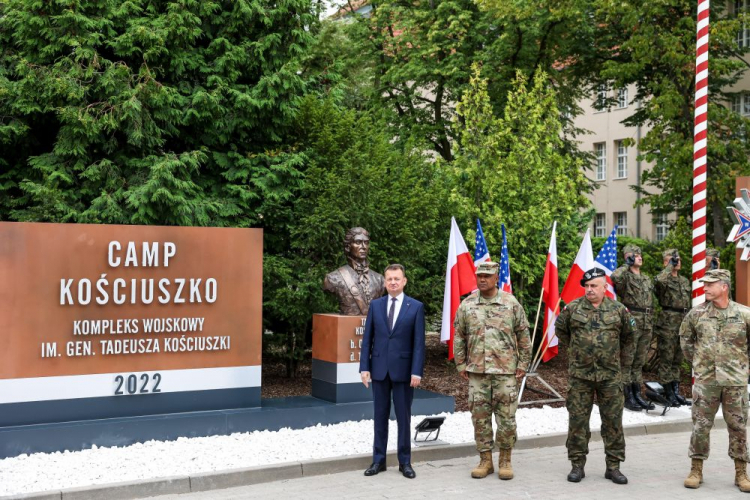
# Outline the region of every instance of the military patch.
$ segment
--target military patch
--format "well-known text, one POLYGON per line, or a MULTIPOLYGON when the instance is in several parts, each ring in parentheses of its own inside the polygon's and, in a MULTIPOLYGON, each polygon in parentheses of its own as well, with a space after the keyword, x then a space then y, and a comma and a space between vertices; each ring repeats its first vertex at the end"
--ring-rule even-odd
POLYGON ((631 327, 636 327, 636 322, 634 318, 632 316, 630 319, 630 323, 631 327))

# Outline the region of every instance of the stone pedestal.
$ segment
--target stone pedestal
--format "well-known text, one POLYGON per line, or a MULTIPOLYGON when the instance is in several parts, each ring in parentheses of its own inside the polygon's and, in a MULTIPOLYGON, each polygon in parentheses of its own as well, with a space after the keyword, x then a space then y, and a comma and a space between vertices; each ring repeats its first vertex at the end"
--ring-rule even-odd
POLYGON ((372 400, 371 388, 365 388, 361 381, 359 367, 362 340, 364 332, 365 316, 348 316, 336 314, 313 314, 312 365, 312 397, 336 403, 346 403, 372 400))

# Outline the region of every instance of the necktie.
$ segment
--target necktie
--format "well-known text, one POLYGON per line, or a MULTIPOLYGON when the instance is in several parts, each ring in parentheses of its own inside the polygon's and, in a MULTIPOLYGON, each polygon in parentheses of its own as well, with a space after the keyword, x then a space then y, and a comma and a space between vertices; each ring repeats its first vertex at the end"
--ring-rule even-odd
POLYGON ((394 317, 395 313, 395 308, 397 299, 395 297, 391 299, 392 301, 391 306, 389 310, 388 316, 389 330, 393 330, 394 317))

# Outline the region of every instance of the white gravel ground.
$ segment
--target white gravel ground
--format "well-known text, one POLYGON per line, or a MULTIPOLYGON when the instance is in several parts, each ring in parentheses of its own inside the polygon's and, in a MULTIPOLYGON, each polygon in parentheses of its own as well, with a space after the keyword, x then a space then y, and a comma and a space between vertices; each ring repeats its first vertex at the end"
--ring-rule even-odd
MULTIPOLYGON (((57 489, 248 467, 269 464, 370 453, 372 445, 372 420, 325 425, 320 425, 300 430, 282 429, 276 432, 263 431, 202 438, 183 438, 169 442, 151 441, 126 447, 100 448, 73 452, 39 453, 0 460, 0 496, 44 491, 57 489)), ((517 413, 518 436, 532 436, 566 432, 568 417, 566 409, 545 407, 541 409, 519 409, 517 413)), ((453 444, 473 442, 473 429, 468 411, 442 415, 447 417, 440 434, 440 440, 453 444)), ((645 413, 624 412, 623 425, 690 418, 689 408, 674 408, 662 418, 657 412, 645 413)), ((389 449, 395 449, 396 427, 392 420, 389 432, 389 449)), ((591 420, 592 431, 599 429, 601 422, 596 405, 591 420)), ((425 416, 413 416, 412 427, 422 420, 425 416)))

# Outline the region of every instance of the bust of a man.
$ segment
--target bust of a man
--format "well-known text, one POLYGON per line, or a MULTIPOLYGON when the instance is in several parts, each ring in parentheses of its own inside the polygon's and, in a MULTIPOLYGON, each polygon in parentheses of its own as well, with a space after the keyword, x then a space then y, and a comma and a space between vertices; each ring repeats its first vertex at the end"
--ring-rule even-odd
POLYGON ((344 315, 367 315, 369 305, 372 300, 385 294, 384 277, 380 274, 369 269, 368 255, 370 242, 369 233, 361 227, 355 227, 347 231, 344 240, 344 251, 348 264, 326 275, 323 286, 324 291, 335 294, 339 302, 340 313, 344 315))

